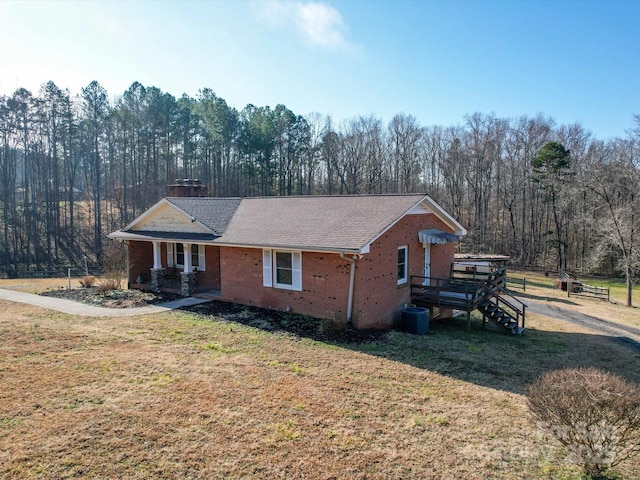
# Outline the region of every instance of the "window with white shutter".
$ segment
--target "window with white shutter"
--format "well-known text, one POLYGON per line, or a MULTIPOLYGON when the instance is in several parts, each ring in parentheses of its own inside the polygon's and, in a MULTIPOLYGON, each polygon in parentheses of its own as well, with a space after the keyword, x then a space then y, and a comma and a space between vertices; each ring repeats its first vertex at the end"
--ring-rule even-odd
POLYGON ((291 251, 269 250, 264 249, 263 252, 263 286, 299 291, 302 290, 302 253, 297 251, 291 251))

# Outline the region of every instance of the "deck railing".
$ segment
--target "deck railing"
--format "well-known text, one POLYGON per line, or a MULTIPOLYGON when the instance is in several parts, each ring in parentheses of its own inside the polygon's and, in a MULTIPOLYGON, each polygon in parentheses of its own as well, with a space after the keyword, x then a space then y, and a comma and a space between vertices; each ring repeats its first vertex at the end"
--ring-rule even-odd
POLYGON ((417 276, 413 275, 410 279, 411 293, 412 302, 419 306, 422 304, 426 306, 449 307, 470 311, 474 309, 481 295, 483 282, 466 280, 451 278, 444 278, 417 276))

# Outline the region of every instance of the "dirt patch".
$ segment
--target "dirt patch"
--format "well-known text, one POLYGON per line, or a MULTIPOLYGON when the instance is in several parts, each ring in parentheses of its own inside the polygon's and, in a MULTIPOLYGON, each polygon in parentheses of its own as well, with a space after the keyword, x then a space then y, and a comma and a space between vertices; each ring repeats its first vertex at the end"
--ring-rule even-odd
POLYGON ((83 288, 81 289, 66 289, 54 290, 41 293, 40 295, 71 300, 90 305, 111 308, 130 308, 141 307, 163 303, 174 300, 179 297, 174 294, 145 292, 138 290, 115 290, 102 293, 96 288, 83 288))

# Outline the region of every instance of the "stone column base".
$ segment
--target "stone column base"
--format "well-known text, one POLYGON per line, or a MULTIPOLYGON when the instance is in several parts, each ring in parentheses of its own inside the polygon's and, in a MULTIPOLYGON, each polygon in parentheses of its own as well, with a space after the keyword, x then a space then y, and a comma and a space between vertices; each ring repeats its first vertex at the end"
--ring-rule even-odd
POLYGON ((150 268, 151 276, 151 289, 155 292, 159 292, 161 287, 162 287, 165 274, 165 270, 162 268, 158 269, 150 268))
POLYGON ((181 296, 191 296, 194 291, 196 283, 196 273, 194 272, 184 273, 186 272, 181 272, 181 296))

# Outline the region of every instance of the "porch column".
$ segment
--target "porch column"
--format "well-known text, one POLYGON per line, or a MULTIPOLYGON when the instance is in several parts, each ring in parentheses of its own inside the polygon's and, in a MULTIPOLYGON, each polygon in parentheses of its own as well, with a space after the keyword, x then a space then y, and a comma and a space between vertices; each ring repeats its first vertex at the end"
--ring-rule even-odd
POLYGON ((191 296, 194 291, 196 274, 193 270, 192 262, 191 249, 191 243, 183 243, 184 259, 184 270, 181 274, 181 296, 191 296))
POLYGON ((183 245, 184 257, 184 273, 191 273, 193 270, 192 262, 191 257, 191 244, 189 243, 184 243, 183 245))
POLYGON ((163 268, 161 258, 161 242, 157 241, 152 241, 153 247, 153 263, 154 261, 153 269, 161 269, 163 268))
POLYGON ((159 292, 163 284, 163 280, 165 275, 165 271, 162 266, 161 257, 161 242, 157 241, 152 241, 153 249, 153 266, 150 270, 151 282, 151 289, 155 292, 159 292))

